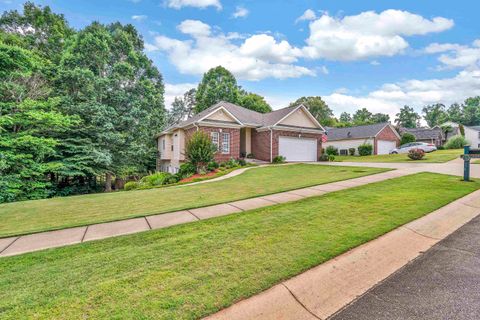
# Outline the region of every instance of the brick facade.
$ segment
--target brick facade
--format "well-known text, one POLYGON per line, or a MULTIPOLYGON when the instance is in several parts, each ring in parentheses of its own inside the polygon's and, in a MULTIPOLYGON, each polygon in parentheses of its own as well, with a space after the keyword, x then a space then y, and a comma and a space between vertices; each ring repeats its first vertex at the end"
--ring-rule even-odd
POLYGON ((386 126, 385 128, 380 131, 377 135, 375 139, 374 146, 374 153, 376 156, 378 148, 377 150, 378 139, 379 140, 395 141, 397 146, 399 146, 400 140, 390 126, 386 126))
MULTIPOLYGON (((252 130, 252 153, 256 159, 266 161, 270 161, 270 131, 265 131, 259 132, 253 129, 252 130)), ((317 158, 321 155, 322 143, 322 134, 303 133, 288 131, 273 130, 272 139, 273 144, 272 149, 272 157, 279 155, 279 137, 281 136, 296 137, 309 138, 317 140, 317 158)))
MULTIPOLYGON (((222 162, 227 161, 231 158, 238 159, 240 156, 240 128, 228 128, 208 127, 202 126, 198 129, 204 132, 211 136, 211 132, 219 132, 219 151, 215 155, 215 162, 222 162), (227 154, 221 153, 222 143, 222 133, 230 133, 230 152, 227 154)), ((197 130, 196 127, 185 130, 186 141, 189 137, 197 130)))

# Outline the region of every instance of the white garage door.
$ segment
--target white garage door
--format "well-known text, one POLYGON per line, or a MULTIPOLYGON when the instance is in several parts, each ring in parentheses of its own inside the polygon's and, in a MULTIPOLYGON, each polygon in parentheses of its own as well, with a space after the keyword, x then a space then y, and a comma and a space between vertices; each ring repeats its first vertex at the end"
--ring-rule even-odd
POLYGON ((377 149, 378 147, 377 153, 378 155, 385 154, 389 154, 390 151, 396 147, 396 143, 395 141, 379 140, 377 142, 377 149))
POLYGON ((287 161, 317 161, 317 140, 315 139, 300 138, 290 137, 279 137, 279 155, 285 156, 287 161))

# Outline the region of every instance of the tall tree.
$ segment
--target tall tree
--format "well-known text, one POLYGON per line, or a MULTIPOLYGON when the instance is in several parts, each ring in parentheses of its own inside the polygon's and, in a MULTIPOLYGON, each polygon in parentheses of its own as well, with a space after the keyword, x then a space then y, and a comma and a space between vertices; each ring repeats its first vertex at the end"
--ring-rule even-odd
POLYGON ((405 106, 401 108, 399 113, 396 114, 396 116, 395 123, 396 123, 398 127, 415 128, 419 125, 419 122, 418 122, 421 118, 419 114, 415 112, 413 108, 406 105, 405 106))
POLYGON ((365 108, 360 108, 362 109, 358 109, 353 115, 353 121, 355 125, 361 125, 370 124, 372 119, 372 116, 373 114, 365 108))
POLYGON ((171 106, 171 108, 168 112, 167 122, 169 126, 177 123, 183 120, 187 119, 193 115, 195 104, 195 99, 196 89, 190 89, 181 97, 175 97, 174 101, 171 106))
POLYGON ((424 115, 425 116, 423 116, 429 127, 433 127, 439 125, 440 125, 446 121, 448 117, 447 114, 446 110, 445 105, 438 103, 436 104, 428 105, 423 108, 422 111, 424 115))
POLYGON ((463 104, 463 122, 462 124, 469 126, 471 126, 480 125, 480 96, 476 96, 478 97, 471 97, 466 99, 463 104))
POLYGON ((308 97, 302 97, 298 99, 294 102, 290 103, 290 106, 297 106, 303 104, 307 108, 322 126, 331 126, 335 123, 335 119, 334 119, 332 110, 328 106, 322 99, 320 96, 312 96, 308 97))
POLYGON ((243 107, 248 109, 262 113, 267 113, 272 111, 272 109, 270 105, 265 101, 264 97, 261 96, 254 93, 247 93, 239 95, 238 104, 243 107))
POLYGON ((232 73, 221 66, 214 67, 205 73, 198 87, 196 94, 196 100, 195 113, 198 113, 219 102, 220 101, 224 101, 234 103, 238 103, 239 93, 239 88, 236 80, 232 73))
POLYGON ((352 117, 349 113, 345 112, 343 112, 340 114, 339 121, 342 123, 346 124, 350 124, 352 121, 352 117))
POLYGON ((390 120, 390 116, 387 114, 380 113, 376 113, 372 115, 371 120, 372 123, 382 123, 389 122, 390 120))

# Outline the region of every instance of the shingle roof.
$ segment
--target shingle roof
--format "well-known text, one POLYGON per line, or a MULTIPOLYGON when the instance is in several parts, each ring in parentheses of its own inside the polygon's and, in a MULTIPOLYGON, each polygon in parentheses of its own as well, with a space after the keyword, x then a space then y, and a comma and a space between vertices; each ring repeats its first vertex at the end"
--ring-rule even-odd
POLYGON ((413 134, 416 138, 418 140, 426 140, 437 139, 439 138, 443 139, 443 132, 441 128, 401 128, 400 130, 402 133, 407 132, 413 134))
POLYGON ((468 128, 478 131, 480 131, 480 126, 468 126, 468 128))
POLYGON ((280 109, 264 114, 242 107, 232 103, 221 101, 184 121, 166 128, 164 131, 168 131, 174 128, 180 128, 185 127, 198 121, 203 118, 216 109, 222 106, 242 123, 259 127, 268 126, 272 126, 287 115, 294 110, 298 106, 292 106, 280 109))
POLYGON ((373 137, 379 133, 385 126, 389 125, 389 123, 380 123, 376 124, 359 126, 339 128, 335 128, 327 129, 327 133, 328 141, 344 140, 351 139, 356 139, 369 138, 373 137))

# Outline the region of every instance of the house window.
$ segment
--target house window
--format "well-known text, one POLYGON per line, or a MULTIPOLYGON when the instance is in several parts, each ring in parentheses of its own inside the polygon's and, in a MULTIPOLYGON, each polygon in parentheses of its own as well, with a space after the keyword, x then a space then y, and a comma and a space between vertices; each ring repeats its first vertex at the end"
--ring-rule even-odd
POLYGON ((346 149, 340 149, 339 151, 340 155, 346 156, 347 154, 348 156, 348 150, 346 149))
POLYGON ((225 154, 229 154, 230 152, 230 133, 223 133, 222 136, 222 153, 225 154))
POLYGON ((219 148, 219 133, 217 132, 211 132, 211 136, 212 142, 215 146, 218 151, 219 148))
POLYGON ((165 139, 162 139, 162 150, 165 150, 165 139))

